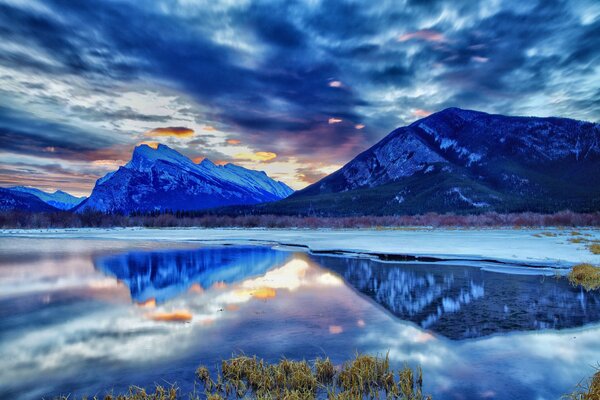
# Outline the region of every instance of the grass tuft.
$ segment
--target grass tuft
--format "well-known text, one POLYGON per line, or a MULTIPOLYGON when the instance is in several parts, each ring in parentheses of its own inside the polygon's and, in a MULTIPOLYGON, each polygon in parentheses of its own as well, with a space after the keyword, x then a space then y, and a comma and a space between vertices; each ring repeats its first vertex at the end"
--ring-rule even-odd
POLYGON ((302 400, 313 400, 319 398, 326 398, 330 400, 390 398, 409 400, 420 400, 431 399, 422 395, 422 373, 420 368, 415 372, 407 366, 396 373, 390 366, 388 355, 384 358, 358 354, 354 359, 346 362, 340 368, 336 368, 329 358, 318 358, 313 363, 283 359, 273 365, 255 357, 239 356, 221 362, 221 371, 217 376, 216 381, 211 378, 206 367, 202 366, 197 369, 196 376, 204 386, 206 396, 218 395, 225 399, 234 398, 302 400))
POLYGON ((600 370, 588 381, 579 384, 574 392, 563 397, 564 400, 600 400, 600 370))
POLYGON ((594 244, 590 244, 588 247, 591 252, 596 255, 600 255, 600 243, 592 243, 594 244))
POLYGON ((584 264, 579 264, 573 267, 568 276, 570 282, 574 285, 580 285, 584 287, 587 291, 599 289, 600 287, 600 268, 587 263, 582 263, 584 264))

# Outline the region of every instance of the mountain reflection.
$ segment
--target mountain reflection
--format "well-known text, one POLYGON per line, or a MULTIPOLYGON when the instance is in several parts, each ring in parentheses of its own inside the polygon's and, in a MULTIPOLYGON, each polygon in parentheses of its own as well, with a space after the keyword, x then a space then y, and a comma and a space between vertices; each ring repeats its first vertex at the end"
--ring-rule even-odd
POLYGON ((290 253, 274 250, 268 247, 246 246, 237 246, 233 247, 210 247, 191 250, 182 250, 147 252, 137 251, 95 258, 94 267, 106 274, 114 276, 128 286, 133 300, 139 303, 157 302, 162 303, 188 290, 199 291, 214 285, 230 284, 254 276, 260 276, 270 269, 284 263, 290 257, 290 253))
POLYGON ((408 320, 451 339, 461 339, 479 337, 501 332, 567 328, 580 326, 600 320, 600 294, 596 292, 586 292, 579 288, 572 287, 567 280, 550 277, 496 273, 473 267, 429 264, 402 264, 382 263, 364 259, 314 256, 315 261, 341 275, 347 283, 374 300, 400 319, 408 320))

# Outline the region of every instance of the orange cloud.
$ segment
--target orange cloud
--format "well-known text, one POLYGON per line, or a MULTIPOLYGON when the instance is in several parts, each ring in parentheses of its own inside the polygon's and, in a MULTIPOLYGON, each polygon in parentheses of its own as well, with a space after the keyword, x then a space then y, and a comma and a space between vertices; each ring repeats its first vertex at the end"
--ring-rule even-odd
POLYGON ((339 334, 343 332, 343 327, 338 325, 333 325, 329 326, 329 333, 332 334, 339 334))
POLYGON ((140 143, 140 145, 144 144, 147 145, 152 148, 156 150, 158 147, 159 143, 157 142, 152 142, 144 141, 140 143))
POLYGON ((185 310, 177 310, 172 312, 162 312, 151 314, 147 317, 155 321, 174 322, 187 322, 191 320, 193 316, 189 311, 185 310))
POLYGON ((194 130, 189 128, 183 127, 159 127, 145 132, 145 136, 152 137, 170 136, 175 137, 190 137, 194 135, 194 130))
POLYGON ((239 153, 234 156, 235 159, 248 161, 263 162, 271 161, 277 157, 277 153, 260 151, 253 153, 239 153))
POLYGON ((189 289, 189 292, 194 293, 202 293, 205 291, 199 283, 195 283, 191 285, 189 289))
POLYGON ((432 42, 446 42, 447 40, 443 34, 439 32, 432 30, 424 29, 413 32, 406 33, 398 36, 397 39, 400 42, 405 42, 414 39, 422 40, 432 42))
POLYGON ((255 298, 262 299, 268 299, 276 297, 276 290, 272 288, 268 287, 263 287, 257 289, 251 293, 255 298))
POLYGON ((363 124, 356 124, 355 127, 355 129, 359 130, 365 128, 365 125, 363 124))
POLYGON ((426 110, 420 109, 416 109, 412 111, 412 114, 417 117, 426 117, 432 114, 431 112, 426 110))
POLYGON ((342 86, 343 85, 341 81, 336 80, 329 82, 328 86, 329 85, 331 87, 338 88, 342 86))
POLYGON ((141 307, 148 308, 155 308, 156 306, 156 302, 155 298, 151 298, 143 302, 138 302, 137 305, 141 307))
POLYGON ((212 126, 207 125, 203 127, 203 130, 208 131, 217 131, 215 130, 217 129, 212 126))
POLYGON ((241 144, 241 140, 237 139, 228 139, 227 138, 226 143, 232 145, 237 145, 241 144))
POLYGON ((335 124, 340 123, 344 120, 336 118, 331 117, 333 118, 329 118, 328 121, 329 124, 335 124))
POLYGON ((194 157, 192 160, 194 163, 199 164, 206 158, 201 156, 200 156, 198 157, 194 157))

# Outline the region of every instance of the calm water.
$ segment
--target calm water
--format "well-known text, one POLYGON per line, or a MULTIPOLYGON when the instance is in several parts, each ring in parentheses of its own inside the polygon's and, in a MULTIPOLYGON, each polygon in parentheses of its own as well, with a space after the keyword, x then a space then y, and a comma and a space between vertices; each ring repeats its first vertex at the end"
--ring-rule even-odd
POLYGON ((255 246, 200 247, 191 243, 177 245, 143 242, 49 239, 3 239, 0 245, 0 398, 32 399, 62 394, 101 394, 111 389, 119 392, 131 384, 146 386, 175 382, 186 391, 192 389, 194 369, 201 363, 215 366, 217 361, 234 353, 256 354, 273 361, 282 357, 310 359, 327 353, 337 363, 358 352, 389 353, 397 367, 405 363, 423 366, 426 391, 438 399, 557 399, 594 370, 590 367, 600 361, 600 295, 571 287, 563 278, 498 273, 471 266, 383 263, 363 259, 319 256, 255 246))

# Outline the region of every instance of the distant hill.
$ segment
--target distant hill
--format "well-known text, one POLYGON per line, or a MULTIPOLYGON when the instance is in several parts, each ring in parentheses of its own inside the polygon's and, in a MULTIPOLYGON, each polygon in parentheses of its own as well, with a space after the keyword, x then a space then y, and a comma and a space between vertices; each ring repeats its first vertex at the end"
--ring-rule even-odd
POLYGON ((33 194, 17 191, 5 188, 0 188, 0 212, 13 211, 42 212, 55 212, 60 210, 43 201, 33 194))
POLYGON ((7 189, 14 191, 31 194, 48 204, 60 210, 67 210, 73 208, 83 201, 87 197, 76 197, 70 194, 60 190, 58 190, 53 193, 49 193, 36 188, 20 186, 16 186, 7 189))
POLYGON ((91 209, 104 212, 115 212, 129 214, 135 212, 194 210, 233 205, 248 205, 279 200, 288 196, 294 191, 286 185, 270 178, 263 172, 251 170, 231 164, 216 165, 207 159, 197 164, 176 151, 164 145, 160 145, 155 149, 147 145, 141 145, 135 148, 131 160, 124 166, 98 180, 90 196, 76 208, 77 212, 91 209))
POLYGON ((530 211, 551 212, 568 209, 580 212, 600 211, 600 124, 560 118, 512 117, 454 108, 449 108, 395 130, 369 149, 359 155, 339 170, 284 200, 254 208, 266 213, 329 215, 412 214, 431 212, 479 213, 487 211, 510 212, 530 211))

